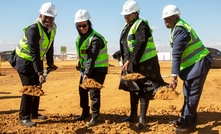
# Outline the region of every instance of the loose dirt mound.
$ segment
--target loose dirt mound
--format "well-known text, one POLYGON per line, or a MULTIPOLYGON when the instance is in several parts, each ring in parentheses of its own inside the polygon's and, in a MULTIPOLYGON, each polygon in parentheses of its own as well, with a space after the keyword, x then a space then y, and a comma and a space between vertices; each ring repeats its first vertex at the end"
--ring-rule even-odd
POLYGON ((128 81, 132 81, 145 78, 146 77, 139 73, 131 73, 124 76, 121 76, 122 79, 128 81))
POLYGON ((25 94, 27 94, 33 96, 40 96, 44 95, 44 91, 42 90, 40 86, 23 86, 21 90, 18 92, 25 94))
MULTIPOLYGON (((121 68, 117 60, 110 61, 110 64, 115 65, 115 67, 110 66, 104 84, 105 88, 102 89, 101 96, 101 105, 100 114, 97 125, 88 128, 86 127, 91 118, 91 109, 90 112, 90 117, 82 121, 75 120, 78 116, 82 114, 82 108, 80 107, 78 86, 79 86, 80 73, 73 66, 77 65, 79 61, 59 61, 55 60, 55 64, 59 67, 57 70, 50 73, 47 78, 47 82, 43 84, 44 95, 40 97, 39 114, 45 115, 49 118, 46 120, 32 119, 32 121, 37 123, 36 127, 27 128, 19 124, 19 111, 21 99, 21 93, 17 91, 21 90, 21 82, 16 70, 12 69, 10 65, 6 62, 2 62, 1 74, 7 74, 0 77, 0 134, 172 134, 176 128, 167 123, 170 120, 175 120, 180 117, 183 104, 183 97, 182 88, 183 84, 182 80, 178 79, 178 85, 175 91, 172 91, 163 87, 157 91, 156 99, 151 100, 146 114, 147 118, 146 127, 142 130, 137 129, 138 122, 131 123, 129 122, 120 123, 118 122, 129 115, 130 115, 130 97, 129 93, 118 89, 120 80, 121 68), (177 91, 181 94, 178 97, 173 93, 177 91), (164 94, 162 90, 166 90, 164 94)), ((197 121, 197 131, 191 134, 221 134, 221 93, 220 72, 221 70, 215 69, 211 69, 206 80, 198 108, 197 121)), ((171 74, 171 62, 160 62, 161 68, 161 74, 167 76, 171 74)), ((170 82, 171 78, 164 78, 164 80, 170 82)), ((136 113, 140 114, 140 105, 136 113)))
POLYGON ((154 95, 154 99, 163 99, 161 100, 175 99, 179 96, 180 93, 175 90, 174 90, 170 88, 162 87, 164 88, 162 88, 156 92, 155 97, 154 95))
POLYGON ((100 89, 104 87, 104 86, 97 82, 93 79, 89 78, 87 78, 87 79, 83 81, 83 82, 80 86, 85 89, 87 90, 88 89, 92 89, 90 88, 96 89, 100 89))

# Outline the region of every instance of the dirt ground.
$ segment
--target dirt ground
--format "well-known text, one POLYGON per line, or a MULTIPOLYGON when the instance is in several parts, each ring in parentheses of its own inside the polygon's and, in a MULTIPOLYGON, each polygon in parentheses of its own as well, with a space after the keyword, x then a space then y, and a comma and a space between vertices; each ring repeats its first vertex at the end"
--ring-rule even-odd
MULTIPOLYGON (((37 126, 30 128, 25 127, 18 124, 18 114, 20 103, 21 93, 18 92, 21 88, 21 83, 17 73, 7 62, 2 62, 0 70, 2 76, 0 76, 0 133, 14 134, 21 133, 54 134, 83 134, 87 133, 108 134, 172 134, 175 127, 169 125, 168 121, 179 117, 181 108, 183 103, 182 88, 182 81, 179 80, 177 89, 178 95, 173 92, 162 92, 166 89, 163 88, 157 92, 158 94, 154 100, 151 100, 149 106, 147 114, 147 125, 145 129, 138 131, 136 127, 137 123, 118 123, 118 121, 124 118, 128 115, 130 110, 129 93, 118 89, 118 86, 120 78, 120 67, 117 61, 115 60, 110 61, 109 72, 104 83, 104 87, 101 91, 101 114, 99 120, 99 124, 93 127, 87 128, 86 126, 90 118, 85 121, 76 121, 75 117, 81 114, 81 109, 79 105, 78 82, 79 84, 80 73, 75 68, 77 61, 55 61, 55 63, 59 68, 59 69, 49 74, 47 78, 47 82, 43 84, 43 88, 45 95, 41 97, 39 112, 41 114, 46 115, 50 118, 44 121, 40 120, 32 120, 37 122, 37 126)), ((217 134, 221 133, 221 94, 220 69, 211 69, 208 75, 198 108, 198 120, 197 131, 193 134, 217 134)), ((164 76, 170 76, 171 62, 160 62, 161 68, 161 74, 164 76)), ((165 82, 170 82, 170 78, 164 78, 165 82)))

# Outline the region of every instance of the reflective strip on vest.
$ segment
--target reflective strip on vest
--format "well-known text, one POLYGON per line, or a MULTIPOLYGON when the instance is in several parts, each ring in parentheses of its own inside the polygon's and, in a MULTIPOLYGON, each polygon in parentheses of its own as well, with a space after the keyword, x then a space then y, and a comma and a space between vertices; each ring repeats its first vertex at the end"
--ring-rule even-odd
MULTIPOLYGON (((136 45, 137 41, 135 38, 135 34, 141 22, 143 21, 149 26, 148 22, 145 20, 143 20, 139 18, 139 19, 136 20, 130 29, 128 35, 127 39, 128 41, 128 45, 130 52, 131 53, 132 53, 135 45, 136 45)), ((157 53, 154 42, 153 38, 152 36, 148 38, 148 41, 144 52, 139 62, 140 63, 145 61, 151 58, 152 58, 157 55, 157 53)), ((152 31, 150 28, 151 32, 152 34, 152 31)))
POLYGON ((88 59, 88 54, 86 52, 89 47, 90 47, 91 43, 92 40, 94 35, 96 35, 102 38, 102 39, 104 43, 104 48, 101 49, 96 60, 95 59, 95 63, 94 67, 96 68, 97 67, 108 67, 108 61, 107 46, 107 42, 103 36, 98 33, 94 30, 93 30, 91 34, 86 38, 88 39, 85 39, 80 48, 79 50, 79 42, 81 37, 79 36, 77 37, 76 44, 76 49, 78 53, 79 57, 79 60, 81 64, 81 68, 85 68, 86 67, 86 63, 88 59), (84 53, 81 52, 85 51, 84 52, 84 53))
POLYGON ((184 20, 180 19, 176 24, 171 33, 171 44, 173 43, 173 39, 174 31, 175 28, 181 26, 185 28, 190 34, 190 40, 186 45, 186 47, 182 55, 181 60, 180 70, 187 68, 192 65, 199 61, 209 54, 209 52, 205 47, 202 42, 197 35, 190 25, 185 22, 184 20))
MULTIPOLYGON (((54 26, 53 30, 52 28, 50 39, 50 43, 47 36, 44 32, 43 28, 42 28, 40 23, 38 20, 33 24, 37 24, 39 31, 40 38, 39 42, 40 58, 42 60, 50 47, 54 39, 56 32, 56 26, 54 26)), ((24 35, 23 38, 20 40, 18 46, 16 48, 16 54, 20 57, 30 61, 32 61, 32 58, 30 54, 30 49, 27 43, 27 38, 24 33, 24 35)), ((25 28, 24 27, 24 32, 26 32, 26 30, 27 30, 29 26, 25 28)))

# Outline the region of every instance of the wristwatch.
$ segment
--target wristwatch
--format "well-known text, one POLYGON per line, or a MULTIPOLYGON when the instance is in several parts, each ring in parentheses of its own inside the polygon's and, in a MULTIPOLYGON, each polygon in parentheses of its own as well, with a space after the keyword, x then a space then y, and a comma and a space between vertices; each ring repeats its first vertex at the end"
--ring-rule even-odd
POLYGON ((175 83, 178 83, 178 80, 172 79, 171 81, 175 83))

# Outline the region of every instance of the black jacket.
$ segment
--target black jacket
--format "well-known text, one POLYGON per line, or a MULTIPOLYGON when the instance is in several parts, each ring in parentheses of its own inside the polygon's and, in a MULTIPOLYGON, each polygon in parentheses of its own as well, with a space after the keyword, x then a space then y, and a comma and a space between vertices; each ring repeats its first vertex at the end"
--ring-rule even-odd
MULTIPOLYGON (((89 78, 93 71, 94 72, 101 72, 108 73, 108 67, 98 67, 94 68, 95 62, 100 51, 104 46, 104 44, 103 40, 99 37, 95 35, 92 40, 91 43, 91 44, 87 50, 88 58, 86 64, 86 66, 84 70, 84 74, 88 76, 89 78)), ((87 40, 87 37, 91 34, 93 29, 91 27, 87 33, 83 35, 82 34, 80 35, 81 39, 80 37, 79 47, 79 49, 86 38, 87 40)))
MULTIPOLYGON (((13 55, 12 57, 14 61, 14 64, 11 65, 17 70, 22 73, 32 73, 33 71, 36 73, 42 72, 43 70, 43 64, 40 58, 40 49, 39 44, 40 36, 37 24, 34 24, 30 26, 25 33, 26 37, 27 37, 28 43, 27 43, 30 49, 30 54, 32 57, 32 61, 29 61, 22 58, 15 54, 13 58, 13 55)), ((47 53, 46 54, 47 63, 49 66, 54 64, 53 53, 54 53, 53 44, 54 44, 53 42, 49 49, 47 53)), ((48 34, 47 31, 48 29, 42 26, 49 39, 50 39, 50 31, 48 34)))
POLYGON ((156 56, 148 60, 141 63, 139 63, 140 60, 143 54, 147 44, 149 36, 150 38, 151 36, 150 28, 143 20, 140 24, 135 34, 135 38, 137 41, 137 42, 134 47, 134 49, 132 53, 130 53, 127 41, 127 36, 130 29, 133 24, 136 20, 135 20, 127 26, 125 27, 127 28, 123 29, 120 39, 120 49, 123 61, 124 64, 128 59, 130 62, 130 64, 128 69, 128 73, 134 72, 135 73, 140 73, 146 77, 145 79, 138 81, 136 81, 138 84, 140 88, 142 88, 147 80, 151 80, 153 82, 163 86, 165 85, 165 83, 161 76, 160 71, 160 67, 158 61, 158 57, 156 56))

